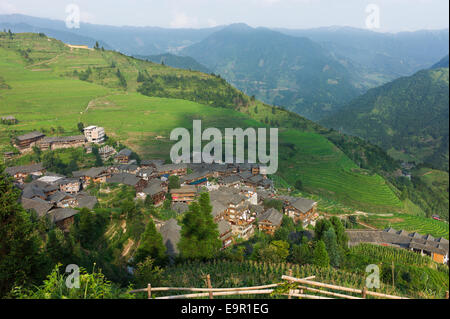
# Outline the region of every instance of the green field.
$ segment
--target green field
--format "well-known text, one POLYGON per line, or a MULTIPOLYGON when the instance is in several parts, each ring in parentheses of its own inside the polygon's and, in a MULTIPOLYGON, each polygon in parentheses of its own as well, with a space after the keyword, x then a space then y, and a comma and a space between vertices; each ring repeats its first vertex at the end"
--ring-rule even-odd
POLYGON ((445 222, 439 221, 429 218, 424 217, 405 214, 393 214, 393 216, 387 216, 371 215, 366 218, 361 219, 366 222, 370 225, 374 226, 378 228, 383 228, 392 227, 398 230, 404 230, 412 232, 417 232, 424 235, 429 234, 436 238, 443 237, 449 240, 449 225, 445 222))
POLYGON ((175 69, 127 57, 118 53, 98 50, 71 49, 60 42, 37 35, 19 34, 12 40, 0 36, 0 73, 5 83, 12 88, 0 89, 0 116, 13 115, 19 120, 19 124, 10 126, 0 125, 0 151, 11 150, 10 138, 34 130, 40 130, 49 135, 52 128, 63 127, 65 135, 78 134, 77 123, 81 121, 86 125, 104 125, 108 134, 136 151, 143 157, 168 158, 170 146, 169 134, 172 129, 178 127, 190 128, 194 119, 203 119, 203 128, 210 127, 254 127, 275 124, 280 128, 280 156, 279 173, 284 180, 294 186, 296 179, 301 179, 307 191, 322 196, 368 211, 400 211, 404 207, 382 177, 362 171, 341 151, 322 135, 307 131, 316 125, 305 120, 298 129, 284 129, 284 120, 288 123, 289 113, 254 102, 258 110, 237 112, 227 107, 213 107, 191 101, 145 96, 135 92, 138 85, 136 78, 139 71, 146 71, 155 76, 173 75, 185 81, 172 86, 164 94, 172 93, 176 97, 186 91, 188 96, 198 88, 203 101, 209 89, 217 90, 226 100, 240 94, 226 95, 230 87, 223 88, 220 79, 202 73, 175 69), (120 68, 128 83, 127 91, 118 87, 118 81, 111 63, 120 68), (90 66, 94 71, 89 81, 81 81, 73 74, 73 70, 85 70, 90 66), (193 82, 198 83, 203 79, 215 80, 212 88, 186 87, 192 78, 198 78, 193 82), (278 123, 267 123, 264 119, 270 114, 276 116, 278 123), (257 111, 257 115, 255 120, 249 116, 257 111))
POLYGON ((281 140, 291 142, 293 146, 283 146, 283 154, 287 154, 280 166, 280 174, 293 185, 297 179, 301 179, 310 191, 319 193, 332 198, 336 198, 343 202, 350 203, 361 203, 361 209, 367 209, 371 210, 375 207, 382 208, 386 210, 402 208, 402 204, 393 193, 383 178, 377 175, 372 175, 359 168, 330 142, 320 135, 289 130, 281 133, 281 140))

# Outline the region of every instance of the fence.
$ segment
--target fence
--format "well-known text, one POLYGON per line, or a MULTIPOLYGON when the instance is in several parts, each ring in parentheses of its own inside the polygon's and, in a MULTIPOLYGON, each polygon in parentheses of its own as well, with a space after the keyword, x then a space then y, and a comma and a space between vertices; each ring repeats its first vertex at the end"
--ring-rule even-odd
POLYGON ((363 289, 333 285, 314 281, 315 276, 303 278, 298 278, 292 277, 292 271, 289 271, 289 275, 282 275, 284 282, 266 285, 249 287, 229 288, 213 288, 211 284, 210 275, 206 275, 206 280, 207 288, 169 287, 153 287, 149 283, 147 288, 137 289, 129 292, 134 293, 146 292, 149 299, 176 299, 199 298, 209 297, 210 300, 217 296, 259 295, 270 295, 274 293, 278 296, 288 296, 289 300, 293 297, 309 299, 334 299, 338 298, 345 299, 364 299, 368 296, 387 299, 410 299, 405 297, 386 294, 368 290, 365 286, 363 289), (167 291, 184 291, 193 293, 178 295, 164 296, 152 298, 152 294, 156 292, 164 292, 167 291), (281 289, 277 291, 276 289, 284 286, 288 287, 285 290, 281 289))

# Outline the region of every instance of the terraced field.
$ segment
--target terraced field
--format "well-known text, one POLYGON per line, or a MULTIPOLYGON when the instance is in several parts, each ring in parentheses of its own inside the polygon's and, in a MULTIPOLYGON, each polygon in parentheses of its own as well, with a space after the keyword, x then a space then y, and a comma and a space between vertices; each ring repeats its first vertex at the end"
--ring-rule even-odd
POLYGON ((381 216, 373 215, 364 220, 369 224, 378 228, 392 227, 398 230, 404 230, 412 232, 417 232, 424 235, 429 234, 436 238, 443 237, 449 240, 449 224, 429 218, 424 217, 405 214, 393 214, 393 216, 381 216))
POLYGON ((281 140, 292 144, 288 146, 282 143, 283 154, 288 154, 282 160, 280 167, 280 174, 293 185, 297 179, 302 180, 307 189, 313 192, 317 192, 325 196, 336 198, 343 202, 350 203, 363 202, 361 209, 367 209, 372 210, 376 207, 394 211, 402 208, 402 204, 389 187, 383 178, 377 175, 372 175, 360 169, 346 156, 341 152, 330 142, 321 136, 311 133, 306 133, 290 130, 281 133, 281 140))

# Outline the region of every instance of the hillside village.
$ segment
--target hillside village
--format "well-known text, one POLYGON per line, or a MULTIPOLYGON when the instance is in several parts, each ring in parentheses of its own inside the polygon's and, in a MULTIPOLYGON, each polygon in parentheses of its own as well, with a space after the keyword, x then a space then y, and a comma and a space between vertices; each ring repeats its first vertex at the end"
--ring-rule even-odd
MULTIPOLYGON (((146 200, 149 196, 154 207, 159 207, 170 195, 173 210, 180 214, 188 210, 188 205, 197 198, 198 193, 206 191, 210 194, 213 217, 218 226, 223 248, 230 246, 236 238, 249 239, 257 228, 272 236, 282 224, 282 213, 273 208, 267 210, 262 207, 265 200, 276 199, 283 201, 283 213, 306 227, 314 224, 319 215, 316 202, 308 199, 284 196, 277 196, 272 180, 266 176, 260 174, 259 166, 255 164, 165 164, 164 160, 153 159, 138 161, 131 158, 133 152, 126 148, 117 152, 113 147, 106 145, 99 148, 99 154, 104 161, 113 158, 114 166, 96 167, 72 172, 72 178, 46 171, 41 162, 23 166, 8 167, 5 172, 13 177, 17 186, 22 190, 21 202, 24 208, 36 211, 39 217, 47 216, 54 223, 67 232, 73 221, 74 216, 78 213, 77 208, 93 209, 97 202, 97 198, 88 194, 85 190, 91 184, 105 183, 132 186, 136 191, 136 200, 146 200), (168 181, 170 176, 179 176, 180 188, 168 190, 168 181)), ((61 148, 84 147, 87 152, 91 152, 91 145, 102 145, 105 139, 105 132, 103 128, 95 126, 84 127, 84 136, 60 137, 48 137, 37 131, 19 136, 13 142, 22 154, 32 151, 34 146, 42 150, 53 150, 61 148)), ((176 240, 179 236, 180 226, 172 220, 164 224, 157 222, 166 243, 176 247, 176 240), (165 237, 165 233, 173 235, 165 237)))
MULTIPOLYGON (((317 209, 317 202, 310 199, 277 194, 273 181, 267 176, 261 174, 258 164, 241 163, 229 164, 167 164, 164 160, 156 159, 137 160, 132 158, 133 151, 127 148, 118 151, 110 145, 103 145, 106 138, 105 129, 94 125, 84 128, 84 135, 63 137, 48 137, 37 131, 16 137, 12 142, 21 154, 30 153, 35 146, 43 151, 48 150, 83 147, 87 153, 92 152, 92 146, 97 144, 99 156, 105 161, 112 159, 114 164, 109 166, 95 167, 72 172, 71 177, 47 171, 41 163, 6 168, 6 173, 13 177, 16 185, 22 190, 21 200, 22 206, 26 209, 35 211, 40 218, 47 217, 62 230, 67 232, 74 221, 74 216, 83 208, 91 210, 97 205, 98 199, 85 190, 91 185, 127 185, 135 190, 135 200, 150 201, 156 207, 160 207, 169 198, 171 202, 171 209, 180 216, 189 209, 189 204, 196 200, 201 192, 209 192, 214 221, 217 225, 223 250, 239 240, 249 240, 257 229, 271 236, 282 226, 283 214, 304 228, 313 227, 318 219, 324 218, 317 209), (272 199, 282 202, 281 211, 271 207, 266 209, 264 204, 272 199), (171 176, 176 176, 180 187, 169 189, 169 180, 171 176)), ((350 247, 362 243, 368 243, 405 249, 429 256, 435 261, 442 264, 448 264, 449 243, 447 239, 394 230, 390 228, 383 231, 361 230, 347 230, 350 247)), ((161 234, 169 255, 176 256, 179 252, 177 246, 180 239, 181 226, 172 218, 166 221, 154 220, 156 227, 161 234)))

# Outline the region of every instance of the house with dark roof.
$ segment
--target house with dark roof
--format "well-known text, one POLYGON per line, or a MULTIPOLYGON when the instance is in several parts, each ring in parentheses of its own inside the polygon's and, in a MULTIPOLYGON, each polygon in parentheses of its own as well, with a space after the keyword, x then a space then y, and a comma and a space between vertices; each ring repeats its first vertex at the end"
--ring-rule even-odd
POLYGON ((52 210, 48 212, 47 216, 49 217, 50 221, 54 223, 61 229, 66 232, 68 232, 70 228, 74 221, 74 216, 79 213, 77 212, 79 211, 69 208, 58 208, 52 210))
POLYGON ((137 194, 139 198, 144 199, 144 200, 149 196, 151 197, 153 205, 158 206, 159 206, 165 201, 166 197, 166 190, 163 186, 161 181, 157 180, 151 180, 145 188, 137 194))
POLYGON ((286 200, 285 201, 285 205, 283 207, 284 214, 292 218, 295 223, 302 222, 303 225, 306 226, 315 219, 316 211, 317 207, 317 203, 313 200, 302 198, 294 198, 296 197, 286 200))
POLYGON ((219 239, 220 239, 222 243, 222 248, 220 249, 225 249, 231 245, 232 245, 233 241, 232 236, 232 229, 231 225, 228 221, 224 220, 221 220, 217 222, 217 223, 219 234, 219 239))
POLYGON ((241 181, 242 179, 239 175, 235 174, 231 175, 219 178, 218 183, 220 186, 229 187, 238 187, 241 185, 241 181))
POLYGON ((207 183, 209 177, 213 177, 211 172, 206 170, 201 170, 203 171, 195 171, 190 174, 184 176, 180 178, 180 182, 183 184, 190 185, 195 185, 195 186, 199 185, 203 185, 207 183))
POLYGON ((114 157, 114 161, 120 163, 125 164, 129 163, 131 158, 132 152, 130 149, 125 148, 118 152, 114 157))
POLYGON ((216 200, 214 200, 210 202, 210 203, 212 207, 212 213, 214 221, 217 222, 226 218, 228 214, 228 207, 216 200))
POLYGON ((5 173, 9 175, 14 178, 17 182, 22 183, 24 183, 25 179, 29 176, 37 176, 35 177, 42 176, 45 172, 45 168, 44 168, 42 163, 36 163, 38 164, 33 164, 20 166, 8 167, 5 169, 5 173))
POLYGON ((111 173, 108 167, 95 167, 86 170, 78 171, 73 172, 72 174, 74 178, 78 178, 82 180, 83 185, 88 185, 91 183, 106 183, 107 178, 110 178, 112 174, 111 173))
POLYGON ((50 203, 40 198, 26 199, 28 198, 22 198, 21 201, 22 207, 27 210, 32 210, 36 212, 38 216, 39 217, 43 217, 55 206, 50 203))
POLYGON ((36 146, 43 150, 43 151, 50 150, 81 147, 85 146, 87 141, 84 135, 79 135, 78 136, 74 136, 52 137, 45 137, 36 142, 36 146))
POLYGON ((282 224, 283 214, 281 213, 277 210, 273 208, 269 208, 271 209, 265 211, 257 216, 258 224, 258 228, 262 231, 270 235, 274 235, 277 229, 280 228, 282 224))
POLYGON ((29 133, 16 137, 15 141, 15 145, 19 150, 22 153, 28 151, 30 151, 33 146, 35 146, 37 142, 45 137, 43 133, 36 131, 29 133))
POLYGON ((86 208, 90 210, 94 209, 94 208, 98 202, 97 198, 86 193, 82 192, 81 192, 76 195, 76 199, 78 203, 78 208, 86 208))
POLYGON ((170 192, 172 197, 172 201, 174 202, 178 202, 191 203, 195 198, 197 194, 197 189, 195 186, 189 185, 185 185, 187 186, 182 186, 178 189, 171 189, 170 192))
POLYGON ((147 185, 148 183, 149 182, 136 176, 132 174, 126 173, 118 173, 116 174, 112 174, 110 178, 106 178, 106 183, 111 184, 116 184, 127 185, 132 187, 136 189, 137 192, 142 192, 142 191, 147 185))
POLYGON ((155 175, 159 177, 165 175, 169 176, 172 175, 183 176, 187 174, 187 165, 183 163, 178 163, 180 164, 168 164, 160 165, 156 166, 156 168, 155 175))
POLYGON ((80 179, 76 178, 64 178, 58 181, 59 189, 60 191, 71 194, 77 194, 81 189, 81 184, 80 179))

